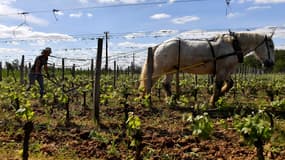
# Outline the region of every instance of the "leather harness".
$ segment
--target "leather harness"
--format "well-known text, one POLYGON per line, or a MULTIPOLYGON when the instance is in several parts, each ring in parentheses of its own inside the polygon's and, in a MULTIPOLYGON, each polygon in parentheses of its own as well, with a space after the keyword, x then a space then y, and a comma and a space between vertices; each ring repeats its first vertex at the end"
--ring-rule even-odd
MULTIPOLYGON (((232 56, 237 56, 239 64, 244 62, 244 58, 243 53, 241 49, 240 43, 238 40, 237 35, 233 32, 229 31, 229 35, 233 37, 232 45, 234 50, 234 52, 219 56, 216 56, 214 48, 212 44, 211 43, 212 40, 207 39, 208 44, 209 44, 213 59, 213 63, 214 67, 213 76, 215 76, 216 72, 216 66, 217 60, 232 56)), ((259 47, 264 43, 266 43, 266 45, 268 53, 268 57, 270 60, 269 46, 267 42, 269 37, 265 36, 265 39, 252 50, 252 51, 255 50, 259 47)), ((178 72, 180 69, 180 60, 181 44, 181 40, 179 37, 178 42, 179 46, 178 47, 178 65, 174 67, 177 69, 178 72)), ((251 52, 251 51, 247 51, 247 52, 251 52)))
POLYGON ((240 63, 243 63, 243 54, 241 49, 240 44, 235 33, 234 32, 230 32, 230 36, 232 36, 234 38, 232 42, 232 44, 234 51, 235 52, 224 55, 218 56, 216 58, 215 52, 210 40, 207 40, 208 44, 209 44, 213 59, 213 63, 214 67, 213 75, 217 74, 216 73, 216 61, 220 59, 226 58, 227 57, 236 55, 238 59, 239 64, 240 63))

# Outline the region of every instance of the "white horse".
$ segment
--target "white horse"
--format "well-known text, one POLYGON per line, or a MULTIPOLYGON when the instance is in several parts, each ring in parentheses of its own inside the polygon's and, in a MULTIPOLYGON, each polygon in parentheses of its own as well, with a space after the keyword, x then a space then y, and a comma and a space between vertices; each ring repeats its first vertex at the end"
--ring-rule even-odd
MULTIPOLYGON (((173 39, 168 40, 154 47, 153 48, 153 70, 152 85, 163 75, 165 75, 163 83, 167 96, 171 96, 171 91, 170 82, 172 81, 173 75, 179 67, 179 71, 195 74, 211 74, 215 75, 215 89, 210 101, 213 106, 220 96, 225 94, 233 85, 233 81, 230 75, 236 70, 237 64, 243 62, 243 57, 247 55, 251 52, 255 54, 257 59, 266 67, 270 67, 274 65, 275 57, 273 53, 274 51, 274 45, 272 39, 273 34, 269 36, 262 34, 244 32, 246 33, 236 33, 230 32, 230 34, 219 35, 213 40, 195 40, 173 39)), ((140 88, 145 88, 147 83, 147 60, 142 69, 141 75, 140 80, 141 78, 140 88)))

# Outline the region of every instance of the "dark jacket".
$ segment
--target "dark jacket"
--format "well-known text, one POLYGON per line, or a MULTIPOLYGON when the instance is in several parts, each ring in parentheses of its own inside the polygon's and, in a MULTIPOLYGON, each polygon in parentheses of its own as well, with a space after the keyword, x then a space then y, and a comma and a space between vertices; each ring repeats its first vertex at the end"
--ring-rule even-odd
POLYGON ((37 56, 35 60, 33 66, 32 64, 31 73, 41 73, 42 66, 46 65, 48 60, 48 57, 47 57, 43 55, 39 55, 41 56, 37 56))

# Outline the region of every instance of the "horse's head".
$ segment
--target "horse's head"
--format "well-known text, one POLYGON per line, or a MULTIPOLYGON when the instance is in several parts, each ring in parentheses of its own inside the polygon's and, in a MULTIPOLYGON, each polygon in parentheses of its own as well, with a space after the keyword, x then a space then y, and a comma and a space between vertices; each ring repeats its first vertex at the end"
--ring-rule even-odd
POLYGON ((256 46, 254 50, 255 54, 260 61, 262 62, 265 67, 271 67, 273 66, 275 61, 274 48, 274 44, 272 38, 272 36, 263 35, 259 35, 261 36, 260 40, 261 39, 260 43, 256 46))

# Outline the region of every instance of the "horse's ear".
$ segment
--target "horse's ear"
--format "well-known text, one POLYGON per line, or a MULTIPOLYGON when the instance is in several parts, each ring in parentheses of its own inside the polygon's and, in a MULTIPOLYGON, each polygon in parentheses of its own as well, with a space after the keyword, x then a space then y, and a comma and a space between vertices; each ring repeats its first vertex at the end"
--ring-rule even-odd
POLYGON ((275 32, 277 28, 275 26, 272 30, 271 35, 268 37, 272 38, 275 33, 275 32))
POLYGON ((234 35, 234 31, 233 33, 229 28, 229 35, 232 36, 234 35))

